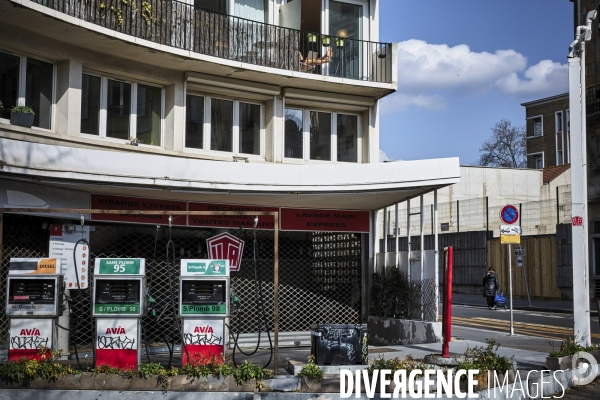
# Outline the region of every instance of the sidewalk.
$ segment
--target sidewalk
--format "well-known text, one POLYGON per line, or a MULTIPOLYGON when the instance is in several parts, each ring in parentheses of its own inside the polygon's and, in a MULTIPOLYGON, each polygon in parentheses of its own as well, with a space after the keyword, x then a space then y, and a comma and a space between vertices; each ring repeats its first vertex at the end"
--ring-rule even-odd
MULTIPOLYGON (((513 309, 518 310, 538 311, 543 312, 563 313, 572 314, 573 312, 573 303, 571 300, 567 301, 551 300, 541 300, 531 299, 531 307, 527 299, 513 298, 513 309)), ((452 298, 452 305, 462 305, 478 307, 486 307, 486 300, 482 295, 468 294, 457 294, 453 293, 452 298)), ((597 302, 593 301, 590 301, 590 312, 592 316, 598 316, 597 302)), ((504 293, 507 299, 509 298, 508 293, 504 293)))

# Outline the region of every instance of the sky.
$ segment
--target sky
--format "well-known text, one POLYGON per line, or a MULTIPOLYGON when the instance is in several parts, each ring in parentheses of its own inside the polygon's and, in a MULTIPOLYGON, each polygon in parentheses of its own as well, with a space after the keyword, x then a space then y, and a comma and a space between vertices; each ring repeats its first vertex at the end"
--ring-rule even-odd
POLYGON ((567 51, 574 37, 573 16, 573 3, 567 0, 380 0, 380 42, 398 42, 398 91, 381 100, 380 129, 381 160, 409 160, 459 156, 461 165, 472 165, 478 161, 480 145, 489 137, 494 124, 504 118, 519 126, 525 126, 525 109, 521 103, 568 92, 567 51))

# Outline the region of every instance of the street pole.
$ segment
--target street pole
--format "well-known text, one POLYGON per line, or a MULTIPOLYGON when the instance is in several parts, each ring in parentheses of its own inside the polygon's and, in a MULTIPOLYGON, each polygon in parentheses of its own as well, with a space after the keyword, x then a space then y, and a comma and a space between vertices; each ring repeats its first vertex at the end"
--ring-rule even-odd
POLYGON ((592 20, 596 18, 596 10, 587 13, 586 26, 578 26, 576 30, 576 40, 571 44, 568 58, 569 78, 569 96, 571 139, 571 177, 572 199, 572 237, 574 336, 581 345, 586 347, 591 345, 590 311, 589 292, 589 273, 587 191, 586 119, 585 78, 585 42, 590 40, 592 20))
POLYGON ((510 312, 510 336, 514 336, 514 329, 513 308, 512 285, 512 260, 511 245, 509 242, 508 246, 509 272, 509 290, 510 312))

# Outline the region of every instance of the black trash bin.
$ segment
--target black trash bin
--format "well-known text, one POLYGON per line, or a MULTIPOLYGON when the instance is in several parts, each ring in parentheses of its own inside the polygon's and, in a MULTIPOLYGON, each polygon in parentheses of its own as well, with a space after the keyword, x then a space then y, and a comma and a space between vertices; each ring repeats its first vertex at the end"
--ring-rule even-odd
POLYGON ((311 327, 311 355, 314 356, 317 365, 353 365, 355 364, 364 365, 368 364, 367 324, 313 324, 311 327))

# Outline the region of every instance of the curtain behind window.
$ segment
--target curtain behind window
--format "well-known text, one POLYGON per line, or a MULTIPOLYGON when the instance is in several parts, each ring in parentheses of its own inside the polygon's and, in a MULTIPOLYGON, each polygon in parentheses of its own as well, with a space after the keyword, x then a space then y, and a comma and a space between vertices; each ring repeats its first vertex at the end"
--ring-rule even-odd
POLYGON ((235 0, 234 15, 238 17, 264 23, 266 20, 265 16, 267 8, 265 4, 265 0, 235 0))

